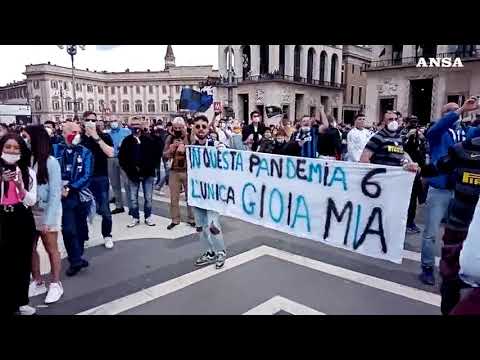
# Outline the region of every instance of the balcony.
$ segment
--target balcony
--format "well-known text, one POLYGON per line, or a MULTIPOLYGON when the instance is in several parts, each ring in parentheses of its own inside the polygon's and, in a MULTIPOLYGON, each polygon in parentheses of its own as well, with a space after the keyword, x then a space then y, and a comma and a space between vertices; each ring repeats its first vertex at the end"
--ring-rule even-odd
MULTIPOLYGON (((409 57, 390 59, 383 60, 377 61, 373 61, 369 64, 364 64, 362 71, 371 71, 389 68, 411 67, 416 65, 421 56, 417 56, 413 57, 409 57)), ((436 54, 434 58, 461 58, 462 62, 466 62, 471 61, 480 60, 480 51, 470 50, 472 51, 460 51, 445 53, 436 54)))
POLYGON ((236 87, 241 84, 247 84, 259 82, 270 82, 272 81, 288 83, 326 88, 339 89, 343 90, 345 88, 345 84, 327 81, 311 79, 298 76, 290 76, 279 73, 270 73, 246 77, 245 78, 239 77, 232 78, 231 84, 228 78, 221 77, 216 79, 209 79, 199 85, 203 86, 209 85, 211 86, 226 87, 236 87))

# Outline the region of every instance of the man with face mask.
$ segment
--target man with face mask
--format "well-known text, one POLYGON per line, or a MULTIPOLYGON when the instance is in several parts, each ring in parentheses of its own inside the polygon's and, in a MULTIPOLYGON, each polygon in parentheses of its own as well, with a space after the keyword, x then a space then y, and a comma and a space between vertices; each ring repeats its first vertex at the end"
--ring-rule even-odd
MULTIPOLYGON (((121 170, 118 157, 121 144, 122 144, 123 140, 131 134, 131 130, 127 128, 121 127, 117 119, 113 119, 110 123, 110 132, 109 134, 113 142, 114 152, 114 156, 108 159, 108 171, 115 204, 115 209, 111 211, 112 215, 125 212, 122 191, 122 185, 123 183, 127 192, 128 190, 126 174, 121 170)), ((128 207, 131 208, 130 201, 130 195, 128 191, 126 195, 128 207)))
POLYGON ((404 151, 400 134, 399 133, 399 124, 397 120, 397 115, 392 111, 387 111, 384 115, 383 123, 384 127, 383 129, 370 138, 364 149, 360 158, 360 162, 392 166, 403 166, 407 171, 418 172, 418 164, 414 163, 408 154, 404 151))
POLYGON ((66 272, 67 276, 74 276, 82 269, 88 267, 89 263, 83 258, 85 240, 88 241, 88 228, 87 219, 90 207, 90 200, 86 200, 84 194, 90 184, 91 179, 93 172, 93 157, 91 151, 80 144, 81 140, 80 127, 77 123, 66 123, 63 127, 63 131, 64 143, 53 144, 53 156, 59 161, 61 169, 63 185, 62 196, 62 207, 63 211, 62 220, 62 232, 63 238, 67 252, 70 266, 66 272))
POLYGON ((121 167, 125 172, 128 178, 128 185, 130 194, 131 210, 132 221, 127 227, 132 228, 140 224, 139 203, 139 189, 142 185, 144 197, 144 210, 145 224, 149 226, 156 226, 151 216, 152 212, 153 189, 155 177, 155 169, 160 160, 160 152, 150 135, 145 133, 146 125, 146 121, 138 117, 132 117, 129 124, 132 134, 126 137, 121 144, 119 154, 119 163, 121 167))
MULTIPOLYGON (((170 213, 172 221, 167 227, 168 231, 172 229, 176 226, 180 224, 181 219, 180 214, 180 206, 179 204, 182 184, 186 195, 188 194, 187 171, 186 149, 185 146, 190 144, 187 133, 186 126, 184 119, 180 117, 176 117, 172 123, 172 134, 166 139, 163 156, 167 159, 171 161, 171 167, 169 176, 170 198, 170 213)), ((188 219, 187 221, 191 226, 195 226, 192 210, 190 206, 187 206, 188 219)))

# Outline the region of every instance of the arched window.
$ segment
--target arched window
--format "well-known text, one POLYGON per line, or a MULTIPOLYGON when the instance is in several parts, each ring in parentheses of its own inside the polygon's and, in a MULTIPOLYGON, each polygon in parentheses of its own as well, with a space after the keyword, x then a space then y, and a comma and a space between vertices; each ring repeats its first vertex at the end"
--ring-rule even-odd
POLYGON ((149 100, 148 103, 148 112, 155 112, 155 104, 154 100, 149 100))
POLYGON ((285 45, 279 45, 279 73, 282 75, 286 74, 285 73, 285 45))
POLYGON ((161 106, 161 110, 162 112, 166 112, 170 111, 168 109, 168 102, 165 100, 163 100, 161 106))
POLYGON ((247 79, 250 75, 251 65, 251 53, 250 46, 248 45, 244 45, 241 47, 242 59, 242 78, 243 80, 247 79))
POLYGON ((105 110, 104 100, 99 100, 99 110, 100 112, 104 112, 105 110))
POLYGON ((55 98, 52 98, 52 106, 53 110, 59 110, 60 106, 60 105, 59 101, 57 97, 53 97, 55 98))
POLYGON ((88 112, 89 111, 95 111, 94 106, 94 101, 93 99, 89 99, 87 105, 88 112))
POLYGON ((313 78, 314 58, 316 53, 313 47, 308 50, 307 69, 307 81, 308 83, 312 83, 313 78))
POLYGON ((138 99, 135 103, 135 112, 142 112, 143 110, 143 106, 141 101, 139 100, 138 99))
POLYGON ((40 96, 35 96, 35 109, 37 110, 41 110, 41 101, 40 96))
POLYGON ((331 61, 331 76, 330 80, 332 84, 336 83, 336 77, 338 62, 338 58, 337 54, 333 54, 331 61))
POLYGON ((112 113, 116 113, 117 112, 116 105, 116 101, 111 101, 111 111, 112 113))
POLYGON ((320 63, 319 74, 319 78, 321 82, 325 81, 325 74, 327 58, 327 53, 324 51, 322 51, 320 57, 320 63))
POLYGON ((260 75, 268 74, 269 70, 269 45, 260 45, 260 75))
POLYGON ((129 105, 129 101, 127 100, 123 100, 122 105, 122 111, 125 112, 129 112, 130 110, 129 105))
POLYGON ((301 57, 302 49, 300 45, 296 45, 294 49, 294 80, 297 81, 301 81, 301 57))
POLYGON ((84 109, 83 99, 82 98, 78 98, 80 99, 77 99, 78 106, 78 110, 81 111, 85 110, 84 109))

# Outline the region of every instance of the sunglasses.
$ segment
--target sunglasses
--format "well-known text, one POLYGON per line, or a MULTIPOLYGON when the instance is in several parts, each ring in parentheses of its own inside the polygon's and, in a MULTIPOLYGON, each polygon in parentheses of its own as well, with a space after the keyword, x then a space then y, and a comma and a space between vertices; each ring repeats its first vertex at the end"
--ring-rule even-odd
POLYGON ((199 124, 195 125, 196 130, 197 129, 202 129, 200 128, 204 129, 207 129, 208 126, 206 125, 202 125, 199 124))

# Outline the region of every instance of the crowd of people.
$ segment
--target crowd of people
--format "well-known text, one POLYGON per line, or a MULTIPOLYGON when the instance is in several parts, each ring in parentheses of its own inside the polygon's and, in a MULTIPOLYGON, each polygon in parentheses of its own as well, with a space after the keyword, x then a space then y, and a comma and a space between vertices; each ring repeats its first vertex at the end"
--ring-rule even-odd
MULTIPOLYGON (((45 304, 56 303, 64 295, 60 279, 61 261, 57 237, 61 230, 68 257, 67 276, 74 276, 90 264, 84 257, 84 247, 89 238, 89 221, 97 214, 101 216, 101 233, 107 249, 115 247, 112 233, 113 215, 124 213, 126 204, 131 221, 127 226, 133 228, 140 225, 139 191, 143 192, 143 215, 145 226, 156 226, 152 213, 153 194, 155 189, 162 192, 165 185, 169 188, 171 222, 166 229, 171 230, 181 223, 180 200, 182 192, 188 197, 186 146, 190 145, 214 147, 311 158, 318 158, 401 167, 416 174, 411 194, 406 231, 411 234, 422 232, 415 222, 417 205, 425 203, 425 226, 423 230, 420 279, 424 284, 434 285, 434 246, 443 221, 445 227, 440 272, 442 276, 442 314, 449 314, 460 301, 460 290, 466 287, 459 274, 459 254, 478 200, 477 190, 462 183, 457 170, 466 168, 475 173, 478 165, 466 153, 480 154, 480 145, 475 141, 480 133, 479 122, 469 123, 461 118, 463 114, 478 109, 478 100, 472 97, 461 106, 452 102, 443 107, 441 118, 425 127, 416 116, 403 117, 398 111, 388 111, 376 126, 367 126, 364 114, 356 115, 353 126, 340 123, 321 109, 319 118, 304 116, 293 122, 285 117, 267 125, 259 111, 252 111, 248 125, 232 118, 221 118, 217 112, 212 120, 199 113, 192 117, 177 117, 167 123, 160 120, 151 122, 135 115, 126 124, 114 119, 100 120, 94 112, 85 112, 81 118, 56 123, 49 121, 42 125, 16 126, 0 125, 1 174, 0 211, 1 252, 8 254, 4 270, 8 272, 7 283, 8 295, 2 298, 1 310, 7 313, 33 314, 36 310, 29 306, 29 297, 46 293, 45 304), (48 255, 51 269, 49 282, 41 276, 37 245, 40 238, 48 255), (116 206, 111 211, 110 202, 116 206)), ((199 233, 202 253, 194 263, 198 266, 213 264, 219 269, 223 267, 227 254, 218 212, 187 206, 187 223, 199 233)))

